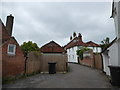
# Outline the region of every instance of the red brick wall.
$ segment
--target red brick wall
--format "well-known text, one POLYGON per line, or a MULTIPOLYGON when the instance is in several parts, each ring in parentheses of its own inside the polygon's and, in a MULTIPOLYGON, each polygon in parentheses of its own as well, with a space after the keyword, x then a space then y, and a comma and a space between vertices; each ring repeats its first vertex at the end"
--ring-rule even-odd
POLYGON ((79 60, 80 64, 93 67, 97 69, 103 70, 102 69, 102 58, 100 54, 93 54, 93 52, 91 50, 90 53, 91 57, 84 57, 83 60, 79 60))
POLYGON ((24 65, 25 67, 24 57, 23 53, 20 48, 16 41, 12 38, 11 39, 5 42, 2 47, 2 76, 5 77, 9 77, 19 75, 24 73, 24 65), (16 52, 15 56, 10 56, 7 54, 8 44, 15 44, 16 46, 16 52))
POLYGON ((92 60, 89 58, 84 59, 86 58, 82 59, 84 60, 80 60, 80 62, 82 65, 91 66, 92 68, 92 60))
POLYGON ((93 51, 91 50, 88 52, 90 53, 90 57, 84 57, 83 60, 79 60, 80 64, 93 67, 94 66, 94 62, 93 59, 94 61, 93 56, 93 51))
POLYGON ((47 52, 52 53, 54 52, 55 53, 60 53, 65 52, 64 48, 57 44, 56 42, 52 41, 47 44, 41 47, 40 51, 44 53, 49 53, 47 52))

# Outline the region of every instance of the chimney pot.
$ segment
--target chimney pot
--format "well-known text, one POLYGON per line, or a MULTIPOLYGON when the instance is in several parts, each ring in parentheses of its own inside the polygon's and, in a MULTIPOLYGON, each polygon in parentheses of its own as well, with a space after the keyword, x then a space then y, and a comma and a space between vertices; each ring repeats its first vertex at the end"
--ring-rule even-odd
POLYGON ((81 41, 82 41, 82 36, 80 32, 78 35, 78 40, 81 41))

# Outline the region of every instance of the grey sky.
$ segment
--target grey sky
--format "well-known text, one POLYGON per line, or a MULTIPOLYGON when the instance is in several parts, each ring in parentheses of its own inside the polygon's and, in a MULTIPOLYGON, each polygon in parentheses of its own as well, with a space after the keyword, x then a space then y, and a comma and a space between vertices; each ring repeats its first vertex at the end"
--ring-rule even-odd
POLYGON ((19 43, 20 44, 21 44, 25 41, 29 41, 30 40, 37 43, 40 47, 41 46, 52 40, 56 41, 58 43, 63 46, 69 42, 69 38, 72 34, 74 32, 81 33, 83 37, 83 41, 86 42, 91 40, 97 43, 101 43, 101 39, 102 40, 106 37, 110 37, 111 40, 115 38, 114 22, 113 19, 110 18, 111 12, 111 3, 109 2, 83 2, 45 2, 47 3, 38 2, 32 3, 34 2, 23 2, 25 3, 18 2, 14 3, 10 2, 6 3, 2 3, 2 17, 0 14, 0 18, 1 16, 3 22, 6 23, 6 19, 7 15, 12 14, 15 18, 13 32, 13 34, 19 43))

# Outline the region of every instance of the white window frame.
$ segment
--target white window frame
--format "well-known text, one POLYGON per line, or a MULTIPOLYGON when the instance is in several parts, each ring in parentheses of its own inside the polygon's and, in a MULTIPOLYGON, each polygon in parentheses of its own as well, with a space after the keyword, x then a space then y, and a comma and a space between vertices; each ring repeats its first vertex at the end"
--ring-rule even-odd
POLYGON ((8 44, 8 48, 7 51, 8 55, 13 55, 14 57, 16 50, 16 45, 14 44, 8 44), (9 48, 10 46, 14 46, 13 51, 14 52, 9 52, 9 48))
POLYGON ((74 51, 74 47, 72 47, 72 51, 74 51))
POLYGON ((73 58, 74 60, 74 56, 73 54, 73 58))

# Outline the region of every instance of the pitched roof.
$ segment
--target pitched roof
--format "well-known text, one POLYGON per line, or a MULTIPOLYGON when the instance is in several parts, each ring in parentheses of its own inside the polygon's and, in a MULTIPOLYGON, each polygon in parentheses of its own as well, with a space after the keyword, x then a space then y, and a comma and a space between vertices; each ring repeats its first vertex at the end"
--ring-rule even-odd
POLYGON ((86 46, 95 47, 99 47, 101 46, 91 41, 90 41, 86 43, 88 45, 86 46))
POLYGON ((104 50, 103 49, 101 53, 103 53, 105 51, 116 42, 117 38, 117 37, 107 46, 104 50))
POLYGON ((64 46, 65 49, 71 48, 75 46, 86 46, 86 44, 82 41, 81 37, 75 37, 74 39, 70 41, 67 45, 64 46))
POLYGON ((60 53, 65 52, 64 48, 60 46, 60 45, 53 41, 50 42, 41 47, 40 51, 44 53, 60 53))
POLYGON ((101 46, 97 44, 91 41, 90 41, 86 43, 85 44, 82 40, 82 37, 76 37, 66 45, 63 47, 66 49, 71 48, 75 46, 79 46, 92 47, 99 47, 101 46))

